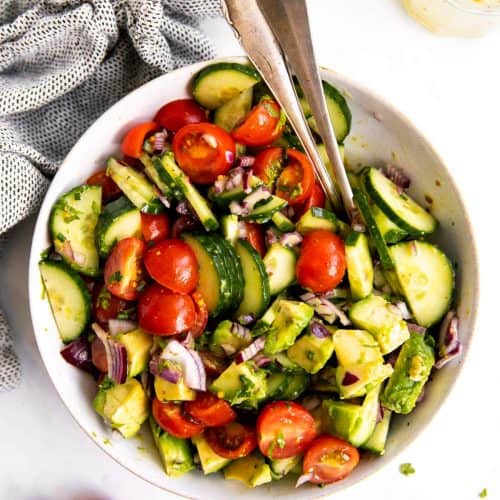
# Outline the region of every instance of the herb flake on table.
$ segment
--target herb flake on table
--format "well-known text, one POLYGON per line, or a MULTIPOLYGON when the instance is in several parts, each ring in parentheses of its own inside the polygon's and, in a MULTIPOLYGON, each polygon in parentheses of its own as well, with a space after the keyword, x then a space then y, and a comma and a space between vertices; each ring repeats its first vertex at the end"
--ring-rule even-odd
POLYGON ((480 497, 478 498, 485 498, 489 495, 488 494, 487 488, 483 488, 481 492, 480 492, 478 496, 480 497))
POLYGON ((399 466, 399 472, 404 475, 407 476, 414 474, 416 472, 414 467, 409 463, 404 463, 399 466))

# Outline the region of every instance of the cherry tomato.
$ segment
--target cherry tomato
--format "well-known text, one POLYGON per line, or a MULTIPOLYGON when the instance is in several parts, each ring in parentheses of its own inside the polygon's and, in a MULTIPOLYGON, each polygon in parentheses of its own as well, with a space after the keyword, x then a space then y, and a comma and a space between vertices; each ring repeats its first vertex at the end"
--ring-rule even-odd
POLYGON ((261 100, 250 112, 245 119, 243 123, 232 132, 232 136, 236 141, 245 145, 255 147, 269 145, 281 136, 283 132, 285 124, 285 120, 280 107, 272 98, 265 96, 261 100))
POLYGON ((211 427, 222 426, 230 423, 236 420, 237 414, 231 407, 229 403, 209 392, 198 392, 197 395, 196 400, 186 402, 184 405, 184 410, 195 419, 199 421, 207 427, 211 427))
POLYGON ((264 255, 266 250, 265 245, 264 238, 261 226, 257 223, 253 223, 245 222, 246 236, 247 240, 250 244, 260 255, 262 258, 264 255))
POLYGON ((287 458, 300 454, 306 449, 316 436, 316 429, 313 417, 304 407, 294 402, 288 401, 276 401, 266 405, 258 416, 257 422, 258 444, 261 451, 264 455, 272 459, 287 458))
POLYGON ((143 145, 147 135, 151 132, 158 128, 157 124, 154 122, 145 122, 135 126, 129 130, 122 142, 121 147, 123 154, 136 159, 140 157, 143 151, 143 145))
POLYGON ((97 172, 87 179, 86 184, 91 185, 100 185, 102 188, 102 200, 104 204, 115 199, 120 196, 121 192, 120 188, 116 184, 106 173, 106 170, 102 170, 97 172))
POLYGON ((191 295, 194 303, 195 309, 195 318, 194 323, 190 330, 190 331, 194 338, 199 337, 204 331, 206 327, 208 319, 208 311, 206 303, 202 295, 198 291, 194 291, 191 295))
POLYGON ((196 219, 188 215, 181 215, 174 223, 172 229, 172 238, 179 238, 183 232, 192 232, 199 229, 203 229, 201 223, 196 219))
POLYGON ((263 150, 256 155, 255 161, 252 167, 255 175, 261 179, 264 183, 270 187, 272 187, 281 172, 283 168, 283 149, 279 147, 272 147, 263 150))
POLYGON ((218 175, 225 174, 232 166, 235 156, 235 144, 233 139, 225 130, 218 126, 210 123, 198 123, 184 126, 176 133, 173 142, 173 149, 175 158, 182 169, 194 183, 203 184, 210 184, 214 182, 218 175))
POLYGON ((311 193, 309 197, 302 206, 297 215, 297 219, 298 218, 307 212, 311 207, 317 207, 324 208, 326 199, 323 191, 320 185, 316 181, 312 189, 311 193))
POLYGON ((154 118, 155 122, 162 127, 173 132, 176 132, 185 125, 203 122, 207 122, 207 116, 205 110, 198 105, 193 99, 180 99, 169 102, 159 109, 154 118))
POLYGON ((314 186, 315 178, 313 168, 309 160, 305 154, 295 149, 289 148, 286 152, 288 159, 288 165, 283 169, 276 182, 276 189, 275 194, 280 197, 287 200, 290 205, 298 205, 305 201, 310 195, 314 186))
POLYGON ((236 459, 249 455, 257 446, 257 440, 255 430, 249 426, 234 422, 218 427, 211 427, 205 430, 204 435, 209 445, 216 454, 227 459, 236 459))
POLYGON ((185 414, 181 405, 171 402, 162 402, 155 398, 152 404, 152 411, 154 419, 163 430, 172 435, 179 438, 190 438, 199 434, 203 431, 204 425, 189 415, 185 414))
POLYGON ((109 320, 117 318, 119 313, 131 307, 131 303, 116 297, 109 292, 103 283, 95 287, 92 294, 93 301, 92 302, 92 318, 104 328, 107 328, 109 320))
POLYGON ((103 342, 97 337, 91 342, 91 356, 92 362, 97 369, 102 373, 107 373, 108 369, 107 357, 105 348, 103 342))
POLYGON ((195 308, 192 298, 188 295, 184 295, 178 294, 167 289, 156 283, 153 283, 146 288, 139 297, 138 308, 138 318, 139 326, 152 334, 162 336, 173 335, 186 332, 193 326, 195 318, 195 308))
POLYGON ((170 223, 167 215, 163 213, 157 214, 151 214, 141 213, 141 222, 142 232, 144 239, 147 243, 155 243, 168 237, 170 227, 170 223))
POLYGON ((119 298, 126 300, 136 300, 138 296, 138 286, 142 276, 142 268, 141 261, 145 246, 144 242, 140 239, 134 237, 130 237, 119 241, 114 247, 105 264, 104 271, 104 279, 106 287, 112 294, 119 298))
POLYGON ((340 284, 343 278, 346 270, 345 248, 342 239, 336 234, 326 230, 314 230, 305 235, 302 243, 300 255, 296 267, 296 276, 301 286, 317 293, 322 293, 331 290, 340 284))
POLYGON ((318 484, 327 484, 341 480, 348 476, 358 464, 359 460, 359 451, 347 442, 339 438, 328 435, 322 435, 314 440, 305 454, 303 462, 303 470, 304 474, 312 474, 311 483, 318 484))

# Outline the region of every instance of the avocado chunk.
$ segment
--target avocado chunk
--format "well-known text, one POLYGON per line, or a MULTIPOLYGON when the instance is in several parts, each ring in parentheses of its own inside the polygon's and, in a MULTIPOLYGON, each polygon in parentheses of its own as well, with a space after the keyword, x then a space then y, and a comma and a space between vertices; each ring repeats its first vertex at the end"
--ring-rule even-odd
POLYGON ((371 334, 364 330, 354 330, 339 329, 334 334, 335 353, 339 364, 346 366, 348 365, 368 363, 383 364, 383 358, 377 341, 371 334))
POLYGON ((332 334, 334 330, 325 326, 331 334, 323 338, 320 338, 314 335, 309 327, 307 332, 303 335, 288 349, 287 353, 289 358, 309 373, 314 374, 323 368, 334 352, 334 342, 332 334))
POLYGON ((179 477, 188 472, 194 468, 189 440, 175 437, 162 430, 151 416, 149 420, 155 444, 159 452, 166 474, 171 477, 179 477))
POLYGON ((272 481, 271 467, 265 462, 264 457, 256 453, 254 453, 245 457, 235 460, 224 469, 224 475, 225 479, 233 479, 241 481, 248 487, 252 488, 272 481))
POLYGON ((339 388, 340 398, 345 399, 366 395, 368 386, 379 384, 393 373, 393 369, 390 364, 364 363, 344 366, 340 364, 336 370, 336 380, 339 388))
POLYGON ((196 391, 186 386, 186 385, 182 378, 176 383, 172 383, 160 377, 156 376, 154 380, 154 386, 156 395, 159 400, 163 402, 172 401, 190 401, 196 399, 196 391))
POLYGON ((148 417, 148 399, 142 386, 137 380, 132 378, 128 380, 123 384, 115 384, 107 378, 101 385, 93 403, 94 409, 110 424, 112 428, 118 430, 126 439, 135 436, 138 432, 142 424, 148 417))
POLYGON ((266 372, 260 369, 251 361, 247 361, 239 364, 233 363, 216 379, 210 385, 209 390, 217 395, 220 399, 224 399, 234 405, 241 405, 247 408, 257 408, 260 402, 266 398, 267 393, 266 372))
POLYGON ((252 337, 247 331, 248 335, 239 335, 233 322, 229 320, 224 320, 218 324, 212 336, 210 344, 210 350, 220 356, 231 355, 247 347, 252 341, 252 337))
POLYGON ((192 438, 192 443, 196 446, 198 454, 202 467, 203 472, 205 475, 213 473, 221 469, 230 463, 231 459, 227 459, 216 454, 212 449, 206 440, 203 435, 199 435, 192 438))
POLYGON ((358 447, 368 440, 374 431, 377 421, 377 417, 379 410, 379 396, 381 387, 380 383, 378 386, 370 387, 364 400, 361 405, 341 401, 327 400, 323 402, 327 415, 325 424, 329 433, 340 436, 350 442, 353 446, 358 447))
POLYGON ((269 463, 273 479, 279 480, 289 473, 294 471, 294 470, 298 465, 300 466, 302 458, 302 455, 297 455, 289 458, 277 459, 270 459, 269 463))
POLYGON ((391 308, 391 304, 382 297, 375 295, 371 295, 368 297, 355 303, 350 310, 350 317, 354 325, 371 333, 378 342, 383 355, 390 353, 406 341, 410 336, 406 322, 402 319, 400 315, 391 308))
POLYGON ((266 341, 264 348, 264 353, 269 354, 274 354, 279 352, 285 350, 293 344, 298 336, 311 320, 315 310, 310 306, 302 302, 289 300, 278 297, 269 309, 265 313, 256 325, 253 334, 258 335, 267 334, 266 341))
POLYGON ((433 367, 435 361, 434 342, 431 337, 422 335, 414 332, 404 344, 399 354, 392 374, 381 397, 383 405, 387 408, 397 413, 408 414, 413 410, 433 367))
POLYGON ((367 450, 380 455, 383 455, 385 451, 385 447, 389 430, 392 413, 391 411, 387 409, 382 407, 383 417, 381 421, 377 423, 375 429, 370 437, 362 446, 363 449, 367 450))
POLYGON ((150 356, 150 351, 153 344, 152 337, 139 328, 137 329, 117 336, 116 340, 126 348, 127 353, 128 377, 132 378, 143 372, 147 368, 150 356))
POLYGON ((267 380, 267 397, 271 399, 280 400, 295 400, 308 388, 310 381, 309 375, 303 369, 296 369, 288 370, 286 369, 281 371, 277 371, 270 374, 267 380))

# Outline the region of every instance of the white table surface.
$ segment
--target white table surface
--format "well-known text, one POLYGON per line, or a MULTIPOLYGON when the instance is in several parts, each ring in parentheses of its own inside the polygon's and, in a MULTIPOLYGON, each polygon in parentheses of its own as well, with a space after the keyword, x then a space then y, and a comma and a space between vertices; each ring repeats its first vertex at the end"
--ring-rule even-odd
MULTIPOLYGON (((493 215, 497 213, 499 169, 500 115, 500 30, 482 39, 446 39, 431 35, 405 15, 397 0, 310 0, 310 14, 318 60, 323 65, 332 67, 369 86, 409 116, 430 139, 445 158, 461 186, 476 228, 483 274, 481 312, 472 351, 452 395, 423 435, 394 462, 380 473, 335 498, 346 500, 380 498, 387 500, 448 499, 452 500, 475 499, 484 487, 488 487, 488 498, 500 498, 500 410, 497 378, 500 335, 495 317, 498 311, 498 292, 494 285, 498 276, 497 252, 498 230, 493 215), (398 472, 398 464, 411 461, 417 472, 407 478, 398 472)), ((109 498, 114 500, 175 498, 129 473, 100 450, 86 437, 60 401, 43 366, 34 341, 27 303, 27 265, 30 241, 34 220, 29 220, 15 230, 0 269, 0 298, 15 332, 15 348, 22 361, 23 375, 21 386, 13 392, 0 394, 0 500, 109 498)), ((242 52, 221 19, 204 23, 207 33, 215 39, 220 55, 234 55, 242 52)))

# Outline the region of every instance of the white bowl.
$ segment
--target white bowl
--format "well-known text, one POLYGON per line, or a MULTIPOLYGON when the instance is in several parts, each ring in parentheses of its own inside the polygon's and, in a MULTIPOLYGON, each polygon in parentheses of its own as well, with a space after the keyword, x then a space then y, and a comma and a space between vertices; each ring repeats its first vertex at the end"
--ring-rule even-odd
MULTIPOLYGON (((37 264, 41 253, 49 244, 47 223, 52 205, 60 195, 84 181, 95 171, 103 168, 106 157, 119 151, 119 145, 125 131, 135 123, 150 119, 161 105, 171 100, 188 96, 188 85, 191 77, 210 62, 202 62, 164 75, 142 86, 111 107, 87 130, 65 159, 51 185, 39 213, 32 244, 29 274, 29 291, 32 322, 39 349, 48 372, 65 405, 82 428, 102 449, 122 465, 142 478, 166 490, 191 498, 218 498, 222 497, 260 498, 264 495, 301 499, 330 494, 356 483, 385 465, 412 442, 427 425, 450 391, 465 359, 473 332, 478 294, 478 269, 472 229, 459 193, 441 158, 410 122, 389 104, 349 79, 326 69, 322 69, 322 76, 344 92, 353 114, 352 130, 346 142, 346 155, 351 165, 380 164, 390 160, 402 166, 412 179, 411 194, 425 205, 425 197, 433 198, 432 211, 441 223, 434 239, 458 265, 457 298, 458 313, 461 319, 461 337, 464 344, 464 354, 459 361, 447 366, 434 376, 423 401, 411 415, 394 419, 387 445, 386 454, 382 457, 363 460, 357 469, 345 480, 322 490, 312 486, 294 489, 292 480, 279 481, 251 490, 234 481, 226 481, 218 474, 206 477, 196 471, 176 480, 166 476, 145 425, 140 438, 125 440, 107 428, 91 406, 96 390, 95 382, 91 377, 67 364, 60 355, 61 342, 47 301, 42 298, 42 285, 37 264)), ((233 58, 229 60, 244 62, 244 58, 233 58)))

